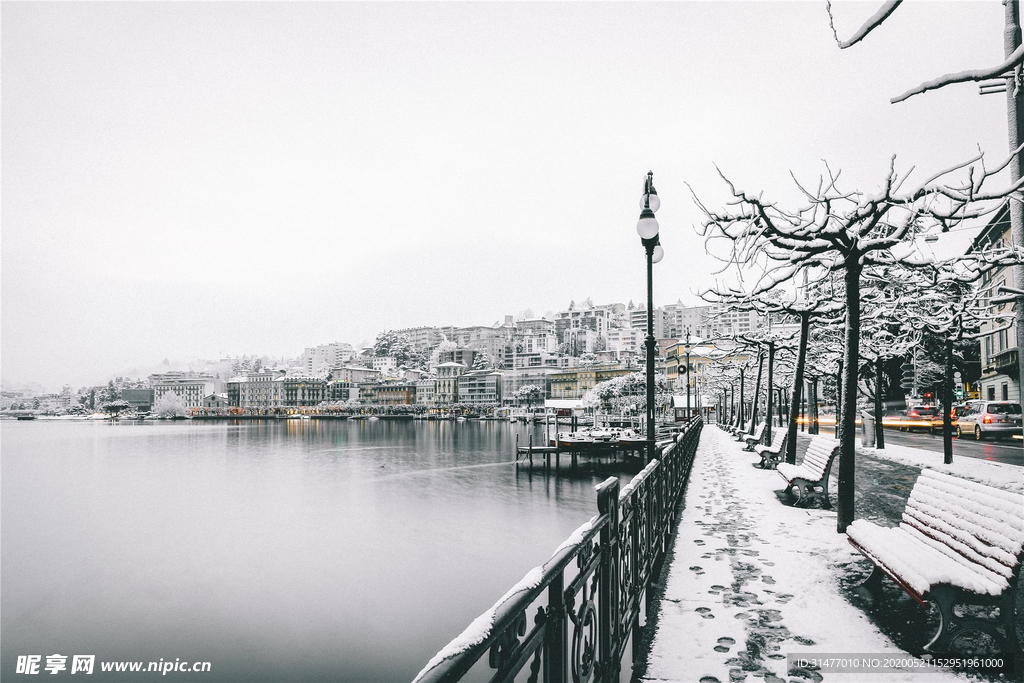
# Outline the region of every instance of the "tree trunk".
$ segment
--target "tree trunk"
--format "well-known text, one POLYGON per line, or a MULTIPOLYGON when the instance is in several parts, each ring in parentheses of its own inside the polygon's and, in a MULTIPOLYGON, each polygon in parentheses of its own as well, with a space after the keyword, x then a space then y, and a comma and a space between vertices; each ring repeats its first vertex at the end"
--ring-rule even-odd
POLYGON ((882 416, 883 404, 882 400, 883 384, 883 361, 881 356, 877 356, 875 362, 875 394, 874 398, 875 430, 875 437, 876 449, 885 449, 884 432, 882 422, 882 416))
POLYGON ((856 428, 857 375, 859 356, 860 330, 860 276, 862 268, 860 252, 853 251, 846 256, 845 290, 846 302, 845 348, 842 407, 839 437, 841 444, 839 459, 837 519, 837 532, 844 533, 855 517, 854 494, 855 488, 856 428))
POLYGON ((842 389, 843 365, 842 358, 838 362, 838 370, 835 378, 836 386, 835 417, 835 438, 839 440, 840 428, 840 413, 842 389))
POLYGON ((790 464, 795 464, 796 458, 797 424, 797 417, 800 413, 800 406, 806 358, 806 353, 809 334, 809 314, 801 313, 801 319, 800 336, 795 370, 793 387, 790 405, 790 419, 787 426, 788 430, 785 461, 790 464))
POLYGON ((820 430, 819 426, 818 403, 818 380, 816 377, 811 380, 809 395, 809 420, 810 422, 808 432, 811 435, 818 435, 820 430))
MULTIPOLYGON (((1006 82, 1009 148, 1013 153, 1024 140, 1024 88, 1017 88, 1012 72, 1006 82)), ((1018 49, 1021 43, 1018 0, 1004 0, 1005 12, 1004 45, 1004 55, 1008 57, 1018 49)), ((1024 334, 1024 298, 1018 298, 1015 307, 1015 328, 1016 346, 1018 350, 1018 386, 1020 390, 1020 398, 1024 398, 1024 334)), ((1011 242, 1015 245, 1024 245, 1024 205, 1021 201, 1011 199, 1009 206, 1011 229, 1011 242)), ((1024 164, 1024 152, 1015 152, 1009 165, 1011 183, 1016 183, 1021 177, 1024 164)), ((1024 265, 1010 266, 1011 274, 1015 274, 1016 288, 1024 290, 1024 265)), ((1012 276, 1007 281, 1015 280, 1012 276)))
POLYGON ((953 378, 953 338, 947 338, 945 342, 945 362, 944 375, 941 390, 941 404, 943 412, 943 442, 944 464, 951 464, 953 460, 952 433, 951 415, 953 394, 952 390, 953 378))
POLYGON ((768 372, 766 396, 766 426, 764 438, 766 443, 771 443, 772 437, 773 410, 774 388, 773 380, 774 378, 774 367, 775 345, 774 341, 769 341, 768 368, 768 372))
POLYGON ((740 428, 742 429, 745 425, 745 388, 744 384, 745 380, 745 368, 740 368, 740 383, 739 408, 740 428))
POLYGON ((760 394, 762 384, 763 366, 764 356, 759 351, 758 358, 758 371, 755 385, 755 389, 752 401, 751 414, 751 425, 756 426, 757 422, 760 394))

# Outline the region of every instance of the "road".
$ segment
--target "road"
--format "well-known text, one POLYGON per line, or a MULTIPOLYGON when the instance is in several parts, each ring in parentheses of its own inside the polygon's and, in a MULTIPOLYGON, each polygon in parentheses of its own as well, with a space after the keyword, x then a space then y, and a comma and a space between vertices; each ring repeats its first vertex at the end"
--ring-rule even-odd
MULTIPOLYGON (((970 439, 959 439, 953 436, 953 457, 969 457, 1024 466, 1024 447, 1021 440, 988 440, 980 442, 970 439)), ((894 428, 886 427, 885 432, 886 443, 924 449, 939 452, 943 452, 943 443, 941 434, 930 434, 923 432, 901 432, 894 428)))

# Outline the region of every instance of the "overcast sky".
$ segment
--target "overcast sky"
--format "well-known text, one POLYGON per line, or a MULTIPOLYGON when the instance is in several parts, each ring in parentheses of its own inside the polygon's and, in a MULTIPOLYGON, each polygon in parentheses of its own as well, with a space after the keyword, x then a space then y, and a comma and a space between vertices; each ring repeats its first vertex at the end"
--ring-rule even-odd
MULTIPOLYGON (((828 164, 843 169, 847 190, 878 188, 894 153, 899 167, 935 171, 985 149, 993 160, 1007 154, 1005 97, 979 95, 976 85, 956 86, 893 106, 888 99, 944 72, 993 65, 1002 59, 1003 5, 993 2, 905 3, 884 26, 855 48, 837 49, 823 2, 549 3, 2 3, 2 378, 5 386, 34 380, 53 388, 99 382, 122 370, 174 358, 247 354, 298 355, 306 345, 371 339, 381 330, 411 326, 489 324, 529 308, 539 315, 590 296, 597 303, 645 299, 644 257, 635 229, 644 174, 651 169, 663 204, 658 215, 666 256, 655 272, 655 304, 695 300, 714 267, 693 227, 701 220, 686 183, 713 207, 727 199, 715 163, 742 188, 795 203, 790 171, 812 183, 828 164)), ((880 3, 838 3, 837 28, 848 36, 880 3)))

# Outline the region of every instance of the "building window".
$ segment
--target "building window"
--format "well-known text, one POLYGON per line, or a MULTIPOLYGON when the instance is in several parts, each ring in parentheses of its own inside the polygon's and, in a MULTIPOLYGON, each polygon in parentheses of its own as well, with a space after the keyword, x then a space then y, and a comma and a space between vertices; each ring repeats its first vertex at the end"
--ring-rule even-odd
POLYGON ((1008 390, 1008 384, 1004 382, 1001 386, 1001 400, 1006 401, 1009 399, 1008 390))
POLYGON ((995 400, 995 386, 991 386, 987 387, 987 399, 990 400, 995 400))

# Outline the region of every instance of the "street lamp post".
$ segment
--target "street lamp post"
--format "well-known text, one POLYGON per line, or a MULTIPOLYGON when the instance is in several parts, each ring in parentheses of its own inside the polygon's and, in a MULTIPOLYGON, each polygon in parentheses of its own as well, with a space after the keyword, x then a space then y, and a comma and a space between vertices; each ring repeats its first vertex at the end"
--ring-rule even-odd
POLYGON ((654 459, 655 451, 655 398, 654 357, 656 350, 656 342, 653 332, 653 264, 663 259, 664 251, 659 242, 659 226, 654 214, 660 207, 660 200, 653 185, 653 172, 649 171, 640 203, 642 210, 636 227, 646 254, 647 276, 647 336, 645 340, 646 353, 647 437, 647 463, 654 459))
POLYGON ((691 376, 690 355, 691 348, 690 337, 690 332, 687 330, 686 339, 684 344, 684 348, 686 359, 686 369, 687 405, 687 419, 689 420, 692 415, 690 397, 691 376))

